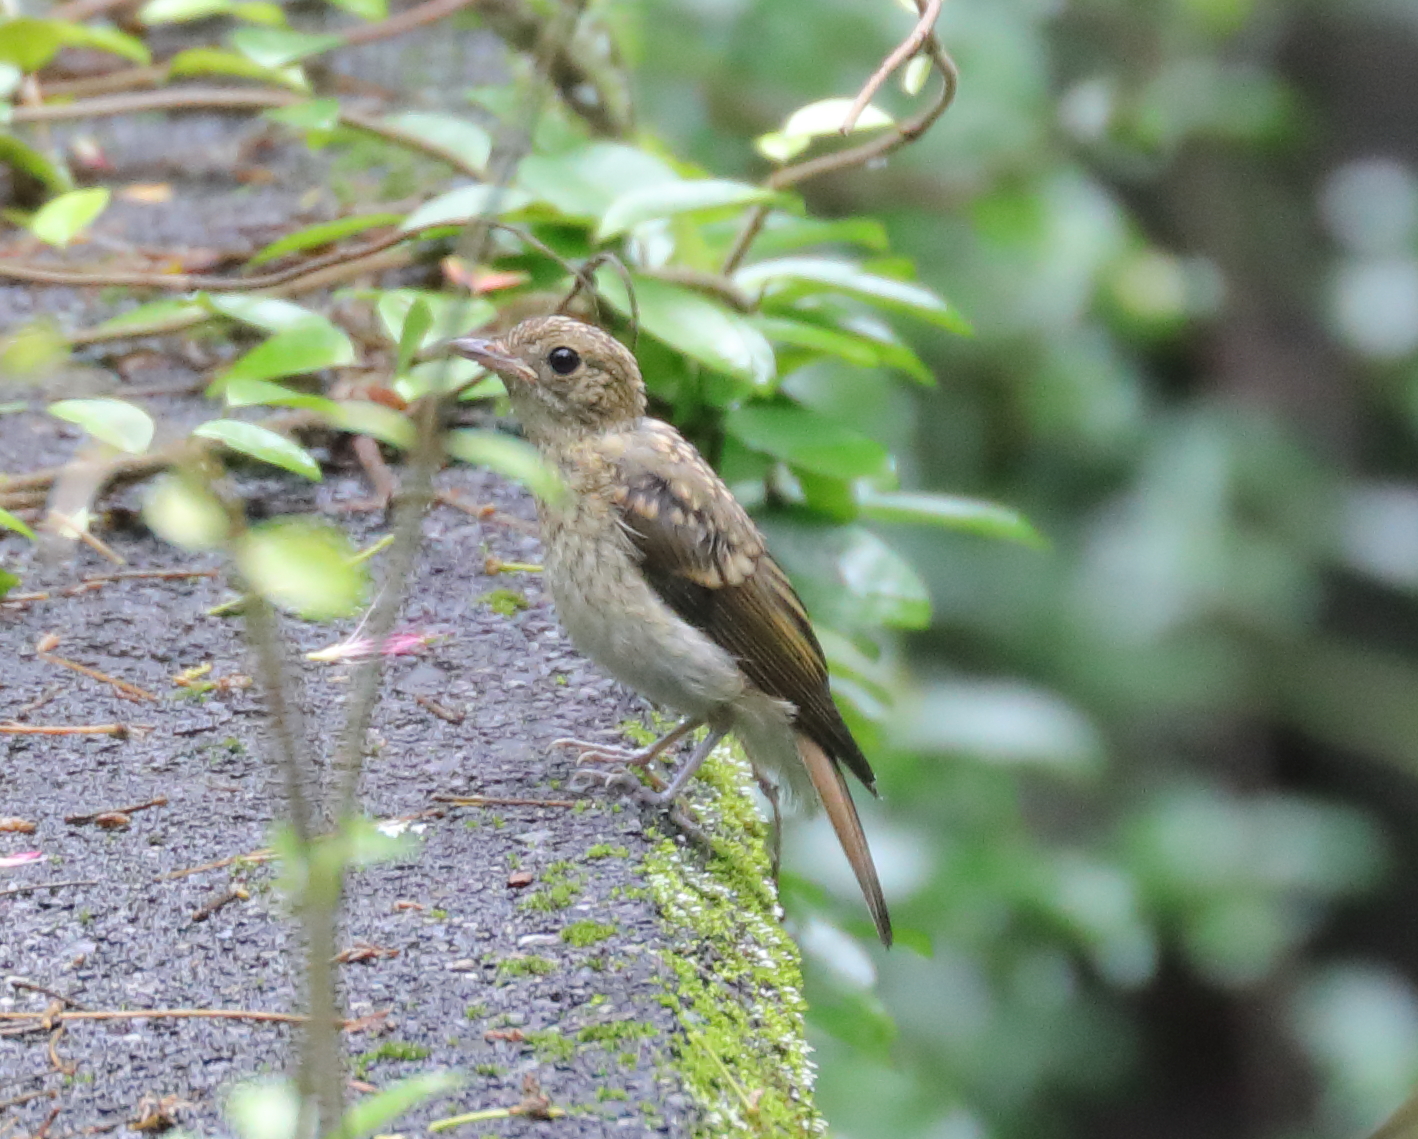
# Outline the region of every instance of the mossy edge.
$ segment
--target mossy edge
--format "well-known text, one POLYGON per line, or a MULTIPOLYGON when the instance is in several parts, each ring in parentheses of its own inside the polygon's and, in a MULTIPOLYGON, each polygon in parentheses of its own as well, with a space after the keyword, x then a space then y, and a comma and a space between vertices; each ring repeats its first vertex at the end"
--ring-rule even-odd
MULTIPOLYGON (((765 842, 767 829, 752 800, 752 772, 737 743, 718 747, 702 768, 692 803, 713 844, 711 858, 669 835, 656 842, 642 863, 646 883, 670 934, 660 957, 665 967, 663 1003, 675 1012, 681 1028, 671 1063, 700 1112, 692 1133, 698 1137, 825 1135, 826 1124, 812 1100, 815 1071, 805 1033, 800 953, 783 927, 765 842)), ((645 743, 653 736, 645 727, 627 725, 627 733, 645 743)))

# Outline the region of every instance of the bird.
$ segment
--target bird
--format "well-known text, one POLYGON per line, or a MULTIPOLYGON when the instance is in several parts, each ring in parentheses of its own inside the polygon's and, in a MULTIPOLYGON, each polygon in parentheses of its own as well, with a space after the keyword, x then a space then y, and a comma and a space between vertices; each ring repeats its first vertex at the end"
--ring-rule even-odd
POLYGON ((702 725, 709 730, 659 794, 628 778, 621 783, 649 805, 669 808, 711 751, 730 732, 738 738, 756 771, 771 771, 806 803, 820 802, 853 869, 882 944, 891 946, 892 927, 881 884, 843 769, 851 772, 875 796, 875 774, 832 699, 825 656, 802 602, 749 514, 697 450, 672 425, 648 415, 645 384, 635 356, 609 332, 568 315, 524 319, 498 338, 463 337, 449 341, 449 349, 501 377, 524 434, 562 478, 567 493, 538 502, 545 578, 559 617, 576 648, 642 697, 685 717, 674 729, 638 751, 564 740, 582 748, 582 762, 611 761, 644 766, 702 725))

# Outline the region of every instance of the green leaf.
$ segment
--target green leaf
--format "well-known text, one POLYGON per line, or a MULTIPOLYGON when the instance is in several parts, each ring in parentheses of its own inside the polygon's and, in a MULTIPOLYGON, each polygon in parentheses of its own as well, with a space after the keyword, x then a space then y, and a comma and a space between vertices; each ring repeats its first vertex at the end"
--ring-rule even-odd
POLYGON ((367 21, 384 20, 388 14, 388 0, 329 0, 336 6, 367 21))
POLYGON ((393 409, 371 401, 348 400, 335 402, 326 416, 332 426, 347 432, 369 436, 404 450, 411 450, 416 440, 416 429, 409 417, 393 409))
POLYGON ((858 502, 864 516, 878 521, 936 525, 990 537, 1006 539, 1035 547, 1046 547, 1047 541, 1025 518, 1012 508, 986 501, 957 496, 923 492, 878 492, 867 489, 858 492, 858 502))
POLYGON ((890 454, 880 444, 806 408, 790 405, 753 405, 731 409, 725 419, 725 430, 753 449, 767 453, 806 470, 840 479, 880 475, 890 471, 890 454))
POLYGON ((60 34, 63 44, 70 46, 105 51, 128 59, 140 65, 147 65, 151 59, 148 49, 139 39, 113 28, 93 26, 62 21, 60 34))
POLYGON ((756 263, 740 270, 735 276, 735 283, 750 293, 761 290, 765 297, 782 295, 795 296, 824 291, 843 293, 860 298, 880 307, 901 310, 955 332, 969 334, 969 324, 938 295, 922 285, 868 273, 852 262, 823 258, 785 258, 756 263))
POLYGON ((714 179, 664 182, 634 188, 618 196, 606 209, 596 233, 596 241, 602 241, 625 232, 646 221, 699 211, 731 206, 739 206, 771 200, 778 196, 774 191, 738 182, 714 179))
POLYGON ((110 193, 107 188, 92 188, 66 192, 48 202, 32 216, 29 227, 34 234, 46 243, 61 248, 65 247, 100 215, 109 203, 110 193))
POLYGON ((149 25, 186 22, 231 12, 233 0, 148 0, 138 12, 140 22, 149 25))
POLYGON ((283 86, 302 93, 308 92, 309 84, 299 66, 272 68, 255 62, 244 55, 212 48, 191 48, 178 53, 168 64, 168 77, 213 74, 235 76, 283 86))
POLYGON ((198 481, 173 474, 165 474, 154 483, 146 496, 143 508, 144 520, 152 531, 166 541, 189 551, 199 551, 217 548, 226 542, 230 527, 230 519, 224 507, 210 491, 198 481))
POLYGON ((26 73, 40 70, 49 62, 62 46, 61 21, 40 19, 32 17, 18 17, 0 23, 0 61, 12 63, 26 73))
POLYGON ((232 450, 303 476, 317 482, 322 478, 319 465, 302 447, 284 436, 258 425, 230 419, 219 419, 203 423, 192 431, 192 435, 219 441, 232 450))
POLYGON ((401 397, 410 402, 431 391, 453 391, 463 388, 480 376, 485 378, 476 385, 480 389, 487 378, 486 370, 472 361, 464 358, 447 356, 413 365, 406 373, 396 378, 392 386, 401 397))
POLYGON ((790 345, 834 356, 861 367, 875 367, 882 361, 877 345, 871 341, 844 331, 779 317, 757 316, 749 319, 773 342, 790 345))
POLYGON ((285 107, 272 108, 262 113, 266 119, 302 130, 333 131, 340 124, 340 104, 336 98, 315 98, 285 107))
POLYGON ((350 616, 359 610, 365 598, 367 582, 364 564, 355 560, 355 552, 344 534, 333 527, 303 519, 282 519, 253 526, 237 543, 236 560, 241 573, 253 589, 272 603, 311 621, 350 616))
POLYGON ((196 317, 205 317, 209 311, 207 307, 194 301, 185 299, 166 298, 145 303, 102 322, 97 329, 101 331, 109 331, 131 326, 156 324, 196 317))
POLYGON ((594 220, 601 217, 617 197, 634 189, 681 181, 673 169, 661 159, 635 147, 620 143, 598 142, 553 155, 531 155, 523 159, 518 169, 517 183, 538 200, 546 202, 568 217, 594 220))
POLYGON ((258 265, 290 253, 330 244, 350 235, 374 228, 396 225, 403 219, 401 214, 377 213, 352 216, 314 225, 285 236, 267 246, 252 257, 248 264, 258 265))
POLYGON ((401 227, 406 233, 438 225, 463 224, 482 217, 497 217, 520 208, 530 200, 527 194, 517 189, 479 183, 460 187, 435 198, 419 207, 405 219, 401 227))
MULTIPOLYGON (((430 318, 419 338, 416 348, 429 348, 448 338, 464 335, 484 325, 496 315, 495 305, 485 299, 410 289, 386 290, 377 300, 376 309, 389 338, 397 345, 401 345, 407 331, 407 323, 414 309, 421 306, 427 309, 430 318)), ((400 374, 406 371, 407 367, 400 367, 400 374)))
POLYGON ((231 7, 231 13, 234 17, 253 23, 275 27, 285 27, 287 23, 283 8, 278 4, 262 0, 237 0, 231 7))
POLYGON ((196 300, 214 312, 271 333, 281 332, 295 327, 319 325, 337 331, 336 327, 325 317, 290 301, 241 293, 233 294, 198 294, 196 300))
POLYGON ((32 541, 37 540, 34 532, 25 522, 6 510, 0 507, 0 528, 18 533, 32 541))
POLYGON ((267 380, 238 377, 226 380, 220 384, 222 396, 229 407, 265 406, 284 406, 302 408, 329 414, 336 405, 335 401, 321 396, 297 392, 267 380))
MULTIPOLYGON (((762 389, 770 386, 776 374, 776 362, 771 346, 761 332, 746 318, 690 290, 649 278, 635 277, 635 286, 642 329, 663 343, 710 368, 762 389)), ((597 283, 603 294, 621 313, 629 315, 629 305, 624 283, 614 274, 604 269, 596 274, 597 283)))
POLYGON ((396 373, 403 374, 412 362, 414 356, 422 344, 424 338, 432 328, 434 318, 427 298, 417 298, 407 311, 397 342, 396 373))
POLYGON ((45 155, 10 134, 0 131, 0 163, 29 174, 40 181, 51 190, 61 192, 71 189, 73 185, 72 179, 67 169, 52 162, 45 155))
POLYGON ((424 140, 457 156, 468 166, 478 169, 485 168, 491 154, 491 137, 484 129, 473 122, 450 115, 424 112, 407 112, 386 117, 383 121, 405 133, 424 140))
POLYGON ((256 64, 269 69, 278 69, 302 59, 317 55, 343 45, 342 37, 335 35, 307 33, 285 28, 243 27, 232 32, 229 38, 232 47, 256 64))
POLYGON ((545 462, 536 448, 522 440, 496 432, 467 429, 449 431, 445 439, 446 450, 453 456, 467 463, 488 467, 504 476, 520 482, 540 498, 555 501, 565 494, 565 486, 558 471, 545 462))
MULTIPOLYGON (((775 162, 784 163, 806 150, 816 138, 839 134, 853 100, 846 98, 830 98, 806 105, 792 114, 780 130, 760 136, 755 142, 757 149, 766 157, 775 162)), ((872 105, 867 105, 854 125, 852 133, 889 126, 894 122, 891 116, 872 105)))
POLYGON ((208 389, 210 395, 218 394, 226 384, 235 379, 266 380, 354 364, 357 356, 347 334, 327 322, 317 324, 303 324, 280 331, 236 360, 208 389))
POLYGON ((752 247, 758 257, 776 257, 805 247, 837 243, 860 246, 882 254, 889 248, 889 240, 885 225, 874 219, 858 217, 830 220, 795 216, 774 210, 752 247))
POLYGON ((226 1114, 241 1139, 296 1139, 301 1119, 300 1099, 293 1082, 279 1079, 267 1079, 239 1084, 227 1099, 226 1114))
POLYGON ((430 1072, 404 1079, 358 1101, 348 1109, 338 1131, 346 1139, 361 1139, 385 1130, 401 1116, 427 1100, 456 1090, 463 1082, 461 1077, 451 1072, 430 1072))
POLYGON ((56 417, 78 425, 93 436, 121 450, 134 454, 140 454, 146 450, 152 439, 154 427, 151 417, 141 409, 121 400, 105 398, 63 400, 50 405, 47 411, 56 417))
POLYGON ((19 576, 1 567, 0 568, 0 600, 3 600, 14 587, 19 584, 21 580, 19 576))

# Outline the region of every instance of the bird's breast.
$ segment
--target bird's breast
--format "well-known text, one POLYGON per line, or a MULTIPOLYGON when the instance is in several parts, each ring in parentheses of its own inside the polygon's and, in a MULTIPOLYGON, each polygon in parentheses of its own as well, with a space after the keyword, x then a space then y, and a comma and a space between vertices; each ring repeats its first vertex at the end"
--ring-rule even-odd
POLYGON ((540 506, 545 576, 561 620, 576 647, 617 679, 651 701, 689 715, 706 716, 739 697, 746 682, 736 663, 724 650, 677 616, 656 594, 643 575, 633 549, 613 509, 602 501, 573 494, 569 502, 540 506))

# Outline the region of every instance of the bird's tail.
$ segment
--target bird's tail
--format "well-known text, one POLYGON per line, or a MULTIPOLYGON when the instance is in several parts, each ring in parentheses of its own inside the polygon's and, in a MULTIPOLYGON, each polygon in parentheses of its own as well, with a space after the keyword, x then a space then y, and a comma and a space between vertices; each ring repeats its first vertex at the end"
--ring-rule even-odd
POLYGON ((891 922, 877 873, 857 811, 841 769, 820 746, 808 737, 800 734, 797 738, 798 752, 857 879, 883 945, 890 947, 892 943, 891 922))

